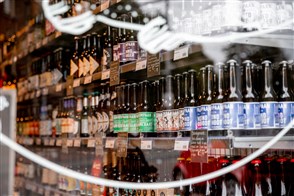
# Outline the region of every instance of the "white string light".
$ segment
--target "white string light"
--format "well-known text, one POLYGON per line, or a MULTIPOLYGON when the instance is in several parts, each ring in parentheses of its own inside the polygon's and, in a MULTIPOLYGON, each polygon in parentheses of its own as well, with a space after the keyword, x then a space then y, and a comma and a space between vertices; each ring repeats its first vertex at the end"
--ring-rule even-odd
POLYGON ((257 157, 261 155, 266 151, 278 141, 291 129, 294 124, 294 119, 285 127, 274 137, 268 142, 259 149, 246 157, 235 163, 229 166, 213 172, 200 176, 192 178, 187 179, 183 179, 179 181, 164 182, 144 183, 139 183, 127 182, 117 181, 100 178, 95 177, 77 172, 61 166, 46 159, 32 152, 20 145, 15 142, 1 132, 2 131, 0 128, 0 142, 4 144, 10 148, 23 156, 40 165, 56 172, 60 174, 86 182, 103 186, 119 188, 126 189, 156 189, 171 188, 185 186, 198 183, 207 181, 218 177, 224 175, 237 169, 240 167, 245 165, 257 157))

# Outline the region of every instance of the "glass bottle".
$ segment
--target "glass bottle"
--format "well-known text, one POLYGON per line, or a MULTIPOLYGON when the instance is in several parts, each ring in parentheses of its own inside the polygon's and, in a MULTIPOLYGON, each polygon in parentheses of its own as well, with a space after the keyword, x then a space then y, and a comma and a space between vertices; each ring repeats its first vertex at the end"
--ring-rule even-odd
POLYGON ((188 98, 189 98, 188 93, 188 72, 183 72, 182 75, 182 80, 180 88, 184 90, 182 90, 183 93, 180 103, 182 102, 182 104, 180 104, 179 111, 180 120, 179 121, 179 130, 184 131, 185 129, 185 111, 184 109, 186 105, 188 98))
POLYGON ((215 84, 216 89, 214 94, 211 106, 211 129, 214 130, 222 130, 223 128, 223 103, 225 95, 224 76, 224 68, 223 70, 224 64, 222 63, 217 63, 215 66, 216 76, 217 80, 215 84))
POLYGON ((137 98, 137 89, 138 85, 136 83, 132 83, 130 86, 130 102, 129 119, 129 133, 133 134, 138 132, 137 125, 137 109, 138 105, 137 98))
POLYGON ((110 97, 109 84, 107 81, 104 87, 105 96, 103 101, 102 112, 103 121, 103 125, 102 129, 105 134, 109 134, 110 130, 110 97))
POLYGON ((90 133, 89 132, 89 126, 90 122, 89 124, 90 119, 89 114, 88 97, 88 94, 85 93, 83 96, 83 109, 81 119, 81 131, 80 136, 83 137, 89 137, 90 133))
POLYGON ((75 123, 74 121, 75 125, 74 124, 75 128, 75 133, 74 133, 77 137, 80 136, 81 130, 81 119, 83 107, 83 100, 82 96, 78 96, 76 99, 76 106, 75 119, 75 123))
POLYGON ((229 88, 226 100, 226 102, 224 102, 224 128, 229 129, 240 129, 244 128, 244 107, 243 98, 241 92, 240 67, 235 60, 229 60, 227 63, 229 67, 230 72, 229 73, 229 88))
POLYGON ((89 50, 91 48, 89 55, 90 71, 90 75, 91 75, 97 72, 99 67, 100 67, 100 63, 101 59, 99 57, 97 49, 97 35, 96 33, 92 33, 90 38, 90 35, 88 39, 88 46, 89 50), (92 45, 89 43, 91 42, 89 42, 92 37, 92 45))
POLYGON ((273 77, 272 70, 272 64, 270 61, 266 60, 262 62, 262 63, 264 71, 264 87, 261 93, 260 109, 261 123, 261 128, 265 129, 270 128, 277 128, 279 127, 278 114, 278 106, 277 97, 276 93, 273 88, 273 84, 272 77, 273 77))
POLYGON ((165 78, 163 77, 161 77, 158 82, 158 90, 157 88, 158 100, 156 106, 156 131, 159 132, 163 131, 164 120, 163 117, 163 108, 165 87, 165 78))
POLYGON ((207 84, 205 91, 206 96, 205 100, 202 99, 201 111, 202 129, 211 129, 210 125, 211 117, 211 108, 213 88, 213 66, 211 65, 207 65, 206 67, 207 77, 205 77, 205 81, 203 81, 207 84))
POLYGON ((92 129, 91 127, 92 133, 92 135, 96 135, 94 134, 98 133, 98 117, 96 111, 96 93, 94 93, 96 92, 92 93, 91 100, 91 117, 90 115, 92 123, 91 123, 92 125, 92 129))
POLYGON ((199 94, 199 98, 196 110, 197 112, 197 120, 196 118, 197 125, 197 129, 202 129, 203 125, 202 110, 202 105, 205 105, 207 96, 207 72, 206 67, 202 67, 200 70, 200 76, 199 85, 201 89, 199 94))
POLYGON ((193 69, 192 69, 188 71, 188 89, 189 97, 186 101, 184 111, 185 109, 185 130, 192 131, 190 130, 195 130, 197 129, 196 112, 196 107, 198 102, 197 99, 196 94, 197 90, 196 83, 196 71, 193 69))
MULTIPOLYGON (((139 51, 138 42, 136 36, 134 32, 135 31, 131 29, 130 31, 129 29, 129 35, 127 37, 125 45, 126 49, 126 61, 129 62, 136 61, 138 59, 139 51)), ((130 17, 130 23, 133 23, 133 18, 130 14, 129 19, 130 17)))
POLYGON ((122 117, 123 131, 124 132, 129 132, 129 121, 130 105, 130 86, 129 84, 125 84, 123 89, 124 93, 123 98, 124 96, 124 109, 122 117))
POLYGON ((244 108, 244 125, 246 129, 259 129, 261 125, 260 124, 260 105, 258 101, 258 96, 254 88, 253 87, 253 82, 254 84, 252 73, 252 62, 249 60, 247 60, 243 62, 245 73, 245 85, 243 94, 244 108))
MULTIPOLYGON (((119 38, 118 42, 119 46, 119 60, 121 65, 125 64, 127 62, 126 55, 126 45, 127 35, 125 27, 124 29, 123 27, 120 33, 122 34, 119 34, 119 38)), ((127 22, 128 16, 125 14, 124 14, 121 16, 122 22, 127 22)))
POLYGON ((138 131, 146 136, 152 136, 154 131, 154 110, 151 103, 150 102, 150 92, 149 94, 150 87, 149 82, 146 80, 144 80, 141 84, 141 96, 142 94, 141 101, 142 101, 140 105, 137 109, 138 113, 138 131))
POLYGON ((75 50, 72 57, 70 61, 70 76, 73 76, 75 78, 81 77, 80 74, 81 72, 82 74, 82 71, 78 69, 82 67, 79 66, 79 38, 77 37, 74 38, 75 42, 75 50))
POLYGON ((184 122, 183 119, 184 112, 183 108, 184 104, 183 102, 182 79, 182 75, 180 74, 176 74, 175 77, 175 109, 178 111, 174 112, 173 113, 174 125, 175 131, 179 131, 180 129, 180 124, 184 122))
POLYGON ((106 67, 109 68, 110 68, 110 64, 113 60, 113 42, 112 33, 112 29, 109 25, 107 28, 107 31, 105 37, 105 43, 104 54, 106 57, 106 67))

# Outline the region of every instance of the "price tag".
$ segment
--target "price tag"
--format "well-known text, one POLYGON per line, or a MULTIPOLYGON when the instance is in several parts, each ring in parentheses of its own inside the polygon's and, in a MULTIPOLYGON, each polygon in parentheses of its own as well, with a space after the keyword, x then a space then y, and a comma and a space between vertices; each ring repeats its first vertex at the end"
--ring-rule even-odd
POLYGON ((36 145, 41 145, 41 140, 42 142, 41 138, 36 138, 36 145))
POLYGON ((152 149, 152 140, 141 140, 141 149, 148 150, 152 149))
POLYGON ((56 92, 60 92, 62 89, 62 84, 57 84, 56 87, 56 92))
POLYGON ((56 146, 61 146, 62 144, 62 138, 61 140, 60 138, 56 140, 56 146))
POLYGON ((96 143, 95 139, 89 139, 87 145, 87 147, 95 147, 95 143, 96 143))
POLYGON ((88 75, 90 76, 86 76, 84 79, 84 84, 88 84, 92 82, 92 75, 88 75))
POLYGON ((159 54, 149 54, 148 52, 147 57, 147 76, 148 78, 151 77, 160 75, 160 63, 159 54))
POLYGON ((146 69, 147 65, 147 59, 143 59, 145 60, 139 60, 136 62, 136 66, 135 70, 138 71, 139 70, 146 69))
POLYGON ((50 142, 50 140, 46 138, 44 140, 44 146, 49 146, 50 142))
POLYGON ((173 59, 174 61, 182 59, 188 57, 189 46, 183 46, 183 47, 176 49, 175 49, 174 53, 174 57, 173 59))
POLYGON ((34 99, 35 95, 35 92, 34 91, 30 93, 30 99, 34 99))
POLYGON ((174 150, 179 151, 187 151, 189 148, 189 141, 186 141, 176 140, 174 146, 174 150))
POLYGON ((42 44, 43 46, 47 44, 48 42, 48 38, 46 37, 42 40, 42 44))
POLYGON ((79 139, 75 139, 74 142, 74 147, 80 147, 81 145, 81 140, 79 139))
POLYGON ((44 96, 48 95, 48 88, 43 88, 42 91, 42 95, 44 96))
POLYGON ((102 72, 101 80, 104 80, 109 79, 110 75, 110 70, 108 69, 103 71, 102 72))
POLYGON ((119 61, 113 61, 115 62, 111 62, 110 67, 110 86, 118 85, 120 82, 120 68, 119 61))
POLYGON ((115 139, 106 139, 105 148, 108 148, 113 149, 115 144, 115 139))
POLYGON ((117 147, 117 157, 125 157, 127 156, 128 142, 128 133, 126 132, 121 132, 117 134, 119 135, 118 136, 116 141, 117 147))
POLYGON ((78 78, 79 79, 75 79, 73 82, 73 87, 76 88, 74 87, 79 87, 80 85, 80 79, 78 78))
POLYGON ((29 138, 28 141, 28 145, 33 145, 34 143, 34 142, 33 138, 29 138))
POLYGON ((49 144, 50 146, 54 146, 55 144, 55 139, 50 139, 50 143, 49 144))
POLYGON ((191 134, 190 150, 191 154, 191 161, 194 162, 208 163, 208 151, 207 153, 208 145, 208 134, 207 130, 198 130, 196 131, 192 131, 191 134))
POLYGON ((68 139, 66 143, 67 148, 68 147, 72 147, 73 145, 73 140, 69 139, 68 139))
POLYGON ((37 98, 40 97, 41 93, 41 90, 38 89, 36 92, 36 96, 37 98))

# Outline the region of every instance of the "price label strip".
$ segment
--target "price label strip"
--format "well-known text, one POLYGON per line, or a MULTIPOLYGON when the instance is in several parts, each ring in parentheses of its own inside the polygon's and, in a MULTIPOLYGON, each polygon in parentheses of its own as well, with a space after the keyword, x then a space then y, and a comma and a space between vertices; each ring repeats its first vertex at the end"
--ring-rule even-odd
POLYGON ((44 146, 49 146, 50 142, 51 141, 47 138, 45 138, 44 141, 44 146))
POLYGON ((68 147, 72 147, 74 143, 74 140, 70 139, 68 139, 66 143, 67 148, 68 147))
POLYGON ((175 140, 174 149, 176 151, 188 151, 189 147, 189 141, 177 140, 175 140))
POLYGON ((189 53, 189 46, 184 46, 180 48, 174 50, 174 57, 173 59, 174 61, 179 60, 185 58, 187 58, 189 53))
POLYGON ((118 132, 118 137, 116 141, 117 147, 117 157, 125 157, 127 156, 128 140, 128 133, 124 132, 120 132, 119 134, 118 132))
POLYGON ((112 62, 110 66, 110 86, 118 85, 120 82, 120 66, 118 61, 114 61, 116 62, 112 62))
POLYGON ((36 138, 36 145, 41 145, 42 141, 41 138, 36 138))
POLYGON ((62 139, 57 139, 56 142, 56 146, 60 146, 58 147, 62 146, 62 139))
POLYGON ((49 145, 51 146, 55 146, 55 139, 50 139, 50 141, 49 145))
POLYGON ((152 140, 141 140, 141 149, 146 150, 151 150, 152 148, 152 140))
POLYGON ((105 80, 110 78, 110 69, 106 69, 108 70, 104 70, 102 73, 101 80, 105 80))
POLYGON ((79 87, 80 85, 80 79, 78 78, 79 79, 75 79, 73 82, 73 87, 76 88, 74 87, 79 87))
POLYGON ((57 84, 56 87, 56 92, 60 92, 62 89, 62 84, 57 84))
POLYGON ((84 84, 88 84, 92 82, 92 75, 88 75, 90 76, 86 76, 84 79, 84 84))
POLYGON ((142 59, 144 60, 139 60, 136 62, 136 66, 135 71, 140 71, 138 70, 146 69, 147 65, 147 59, 142 59))
POLYGON ((89 139, 87 145, 88 148, 92 148, 95 147, 96 142, 95 139, 89 139))

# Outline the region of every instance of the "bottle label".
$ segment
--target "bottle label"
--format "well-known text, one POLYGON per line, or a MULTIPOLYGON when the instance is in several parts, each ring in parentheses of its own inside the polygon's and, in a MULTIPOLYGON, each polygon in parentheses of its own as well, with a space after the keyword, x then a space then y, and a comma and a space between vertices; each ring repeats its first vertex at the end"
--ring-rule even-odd
POLYGON ((278 114, 280 127, 284 127, 288 125, 290 122, 292 118, 291 112, 293 112, 290 110, 293 110, 293 102, 279 102, 278 105, 278 114))
POLYGON ((122 122, 121 123, 122 119, 120 114, 116 114, 115 116, 114 114, 114 132, 121 132, 122 128, 121 126, 122 122))
POLYGON ((129 114, 129 132, 135 133, 136 131, 137 133, 137 115, 136 113, 133 113, 129 114))
POLYGON ((162 131, 163 129, 163 112, 161 111, 156 111, 156 131, 162 131))
POLYGON ((102 132, 103 128, 103 117, 101 113, 99 112, 97 112, 97 117, 98 125, 97 123, 98 127, 98 129, 97 127, 98 132, 102 132))
POLYGON ((216 103, 211 105, 211 129, 214 130, 219 130, 223 129, 223 104, 221 103, 216 103))
POLYGON ((79 133, 80 120, 79 122, 79 120, 75 120, 74 123, 74 130, 73 134, 75 135, 79 133))
POLYGON ((240 129, 244 128, 244 103, 242 102, 226 102, 223 104, 224 108, 224 112, 223 110, 224 116, 224 122, 223 120, 224 128, 227 129, 240 129))
POLYGON ((89 123, 88 122, 88 118, 84 119, 82 119, 81 122, 81 133, 85 134, 89 133, 89 128, 88 130, 89 123))
POLYGON ((196 115, 196 107, 185 107, 184 110, 184 118, 185 126, 185 130, 196 130, 197 128, 196 129, 197 124, 196 115))
POLYGON ((127 61, 126 58, 126 44, 124 43, 119 43, 119 61, 122 62, 126 62, 127 61))
POLYGON ((172 117, 173 125, 172 130, 174 131, 178 131, 179 129, 180 116, 179 115, 179 109, 175 109, 173 110, 172 111, 172 117))
POLYGON ((138 115, 138 128, 139 132, 154 132, 154 112, 139 112, 138 115))
POLYGON ((86 57, 83 58, 83 63, 84 67, 83 72, 84 76, 86 76, 90 70, 90 63, 86 57))
POLYGON ((128 132, 129 130, 129 114, 122 114, 122 132, 128 132))
POLYGON ((210 129, 210 125, 211 117, 210 119, 211 113, 211 106, 209 105, 202 105, 201 108, 201 117, 202 125, 202 129, 210 129))
POLYGON ((201 117, 202 111, 202 107, 201 106, 197 106, 196 109, 196 125, 197 129, 201 129, 202 127, 202 115, 201 117))
POLYGON ((276 102, 261 102, 260 104, 260 108, 261 124, 261 128, 277 128, 279 127, 278 114, 278 103, 276 102))
POLYGON ((244 103, 244 127, 247 129, 259 129, 261 126, 260 109, 260 104, 257 102, 251 102, 247 103, 248 102, 244 103))
POLYGON ((107 113, 106 112, 102 112, 103 120, 103 125, 102 129, 103 127, 103 132, 106 132, 108 130, 109 126, 109 117, 107 113))
POLYGON ((185 123, 184 118, 185 120, 184 112, 185 114, 184 109, 185 108, 180 108, 179 111, 178 116, 179 114, 179 130, 184 130, 185 128, 185 123))
POLYGON ((82 76, 84 72, 84 64, 82 60, 80 59, 79 58, 79 63, 78 76, 81 77, 82 77, 82 76))
POLYGON ((260 2, 256 1, 245 1, 247 2, 243 2, 243 8, 242 21, 246 23, 248 23, 259 22, 260 16, 260 2))
POLYGON ((97 120, 96 116, 93 115, 92 118, 92 130, 94 135, 96 132, 98 132, 98 118, 97 120))
POLYGON ((165 110, 162 112, 163 118, 163 131, 172 131, 173 129, 173 121, 172 110, 165 110))
POLYGON ((273 28, 276 24, 277 26, 276 13, 276 4, 274 3, 262 3, 261 6, 261 27, 264 28, 273 28))
POLYGON ((109 121, 110 132, 113 132, 114 126, 114 124, 113 119, 114 121, 113 116, 113 111, 109 111, 109 115, 110 123, 109 121))
POLYGON ((78 67, 73 60, 70 60, 70 74, 71 76, 75 74, 78 70, 78 67))
POLYGON ((113 48, 113 61, 118 61, 119 59, 119 45, 114 45, 113 48))
POLYGON ((125 45, 127 46, 125 46, 126 48, 126 61, 136 61, 138 58, 138 52, 139 54, 138 47, 138 42, 136 41, 127 41, 125 45))
POLYGON ((106 62, 102 62, 103 68, 104 66, 107 70, 108 69, 110 68, 110 64, 112 59, 113 53, 112 52, 112 48, 105 48, 104 50, 104 54, 106 57, 106 62))
POLYGON ((67 118, 67 126, 68 128, 67 129, 68 133, 73 133, 74 131, 74 119, 72 118, 67 118))
POLYGON ((99 66, 99 64, 91 55, 89 59, 90 59, 90 73, 91 75, 96 71, 99 66))
MULTIPOLYGON (((291 120, 293 123, 293 127, 294 127, 294 123, 293 120, 294 122, 294 104, 292 101, 292 104, 291 109, 292 107, 291 112, 291 120)), ((294 3, 293 4, 294 6, 294 3)))

